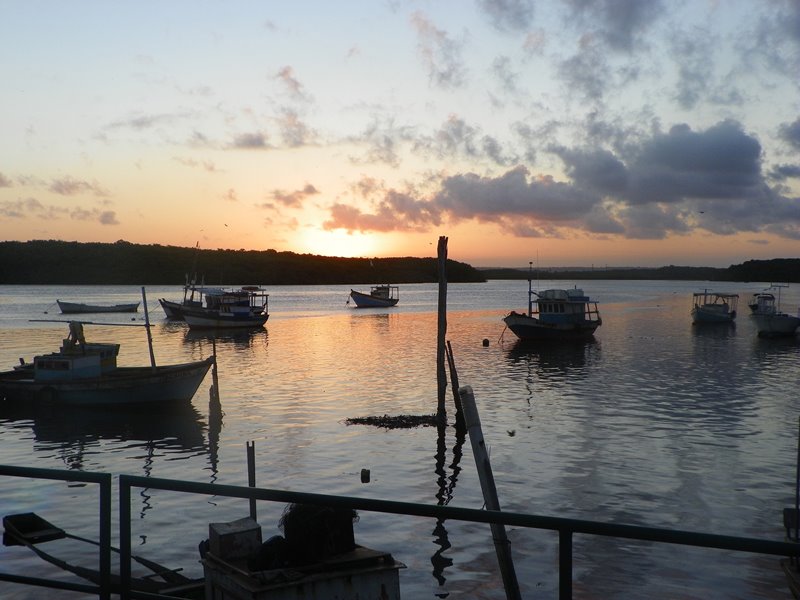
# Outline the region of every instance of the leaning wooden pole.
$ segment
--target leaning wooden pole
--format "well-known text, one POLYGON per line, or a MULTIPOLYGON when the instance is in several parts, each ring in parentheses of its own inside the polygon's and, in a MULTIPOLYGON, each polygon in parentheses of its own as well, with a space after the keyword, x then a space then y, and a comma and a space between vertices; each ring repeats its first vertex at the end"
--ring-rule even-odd
POLYGON ((152 337, 146 295, 145 288, 143 285, 141 288, 146 331, 151 364, 151 369, 156 370, 156 363, 154 354, 152 337))
POLYGON ((446 415, 445 402, 447 385, 445 363, 445 342, 447 329, 446 312, 447 281, 446 276, 447 246, 448 237, 444 236, 439 236, 437 251, 438 257, 438 280, 439 284, 438 299, 438 325, 437 348, 437 377, 438 399, 437 419, 441 425, 446 422, 446 415))
MULTIPOLYGON (((464 386, 459 388, 459 393, 464 414, 465 423, 468 431, 486 507, 489 510, 499 511, 500 507, 488 453, 483 437, 479 416, 471 386, 464 386)), ((510 546, 503 523, 491 523, 491 529, 507 599, 520 600, 521 596, 512 558, 510 546)))

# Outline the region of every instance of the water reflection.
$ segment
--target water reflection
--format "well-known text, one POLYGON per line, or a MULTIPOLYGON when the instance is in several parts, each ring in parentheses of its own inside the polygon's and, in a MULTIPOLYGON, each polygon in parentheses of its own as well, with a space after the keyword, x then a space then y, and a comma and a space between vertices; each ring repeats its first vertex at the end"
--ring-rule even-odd
POLYGON ((251 350, 257 347, 268 347, 268 333, 265 328, 258 329, 232 330, 195 330, 187 329, 184 335, 184 343, 193 348, 204 349, 209 344, 216 343, 218 349, 222 348, 234 351, 239 350, 251 350))
MULTIPOLYGON (((458 476, 461 470, 460 463, 463 453, 463 446, 466 436, 466 429, 462 427, 456 427, 449 477, 445 468, 446 458, 446 434, 448 427, 438 427, 435 473, 437 477, 437 505, 447 505, 453 498, 458 476)), ((451 547, 448 531, 445 526, 446 519, 436 519, 436 523, 432 532, 434 545, 438 548, 431 557, 432 574, 441 588, 446 582, 445 569, 453 565, 453 560, 443 554, 451 547)), ((437 595, 444 598, 446 594, 437 595)))
POLYGON ((522 366, 526 366, 536 371, 539 376, 546 377, 556 374, 564 375, 568 374, 572 377, 585 377, 585 368, 589 359, 600 350, 600 344, 596 339, 591 338, 587 340, 564 340, 556 343, 552 341, 527 341, 519 340, 507 348, 506 353, 509 366, 514 370, 522 366))

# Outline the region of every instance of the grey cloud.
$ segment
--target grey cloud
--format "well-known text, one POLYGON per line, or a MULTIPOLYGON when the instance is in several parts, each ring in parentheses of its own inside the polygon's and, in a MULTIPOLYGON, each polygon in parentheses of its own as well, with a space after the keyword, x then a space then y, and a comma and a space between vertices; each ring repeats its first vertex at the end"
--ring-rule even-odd
POLYGON ((412 15, 411 22, 417 33, 419 41, 419 49, 429 73, 429 79, 433 85, 447 89, 457 88, 463 86, 465 75, 465 69, 462 63, 461 52, 461 43, 451 39, 445 31, 438 29, 421 13, 417 12, 412 15))
POLYGON ((99 215, 98 221, 104 225, 118 225, 119 223, 116 217, 116 213, 113 211, 102 211, 99 215))
POLYGON ((763 191, 763 179, 761 175, 761 147, 758 141, 744 132, 738 122, 727 120, 701 132, 695 132, 685 125, 674 126, 667 134, 657 134, 641 147, 639 155, 630 165, 631 189, 628 196, 634 203, 672 202, 687 198, 761 198, 763 191))
POLYGON ((581 190, 570 184, 555 181, 548 177, 529 180, 529 170, 519 166, 496 178, 484 177, 471 173, 447 177, 441 183, 441 188, 433 201, 440 209, 459 219, 496 220, 499 216, 524 215, 544 220, 567 221, 581 218, 602 200, 598 195, 581 190))
POLYGON ((301 207, 304 200, 311 196, 321 193, 311 184, 307 184, 301 189, 290 192, 286 192, 279 190, 275 190, 270 194, 271 198, 279 202, 285 206, 294 207, 301 207))
POLYGON ((98 184, 76 179, 69 176, 58 179, 53 179, 50 184, 48 189, 53 192, 61 195, 70 196, 83 193, 91 193, 96 196, 105 197, 110 194, 98 184))
POLYGON ((560 62, 557 66, 558 75, 567 85, 571 89, 579 91, 589 100, 601 100, 611 80, 611 73, 604 50, 598 45, 592 43, 587 37, 578 52, 571 57, 560 62))
POLYGON ((12 181, 7 177, 4 174, 0 173, 0 187, 12 187, 13 185, 12 181))
POLYGON ((478 0, 478 6, 488 17, 492 25, 497 29, 501 31, 524 31, 529 28, 533 21, 534 11, 534 4, 533 0, 478 0))
MULTIPOLYGON (((441 178, 434 183, 439 187, 424 197, 413 191, 385 190, 381 181, 365 179, 353 185, 353 193, 371 203, 372 209, 360 209, 340 203, 330 208, 331 218, 325 223, 328 229, 395 231, 423 231, 440 222, 470 220, 495 223, 505 232, 519 236, 565 236, 570 229, 593 235, 617 235, 639 239, 663 239, 672 234, 686 234, 700 229, 724 236, 740 232, 771 233, 790 239, 800 239, 800 198, 788 196, 786 188, 768 186, 762 168, 761 146, 758 140, 744 131, 738 122, 727 120, 702 130, 693 130, 687 125, 676 125, 666 132, 656 130, 647 137, 641 132, 621 152, 599 146, 569 148, 552 144, 547 150, 562 159, 569 181, 556 181, 550 176, 536 176, 521 164, 497 176, 462 173, 441 178)), ((454 129, 462 134, 448 138, 461 140, 452 147, 457 147, 472 139, 474 151, 476 136, 465 135, 471 130, 456 123, 454 129)), ((782 165, 772 170, 784 177, 800 176, 800 165, 782 165)))
POLYGON ((780 138, 787 142, 794 148, 800 150, 800 116, 796 120, 791 123, 784 123, 780 125, 779 132, 780 138))
POLYGON ((551 147, 550 151, 558 155, 565 164, 567 174, 575 184, 586 189, 595 189, 604 194, 620 194, 625 192, 629 186, 628 171, 623 162, 607 150, 597 149, 572 150, 562 147, 551 147))
POLYGON ((678 81, 675 95, 679 105, 685 109, 692 109, 707 93, 714 71, 714 49, 716 45, 716 41, 709 31, 692 30, 691 32, 685 31, 674 31, 670 40, 673 58, 678 68, 678 81))
POLYGON ((316 136, 315 132, 306 125, 300 118, 297 112, 284 106, 278 119, 278 126, 281 134, 281 138, 286 145, 293 148, 300 147, 311 143, 316 136))
POLYGON ((498 165, 507 165, 517 159, 512 156, 506 156, 500 143, 493 137, 486 135, 482 135, 479 129, 471 125, 458 116, 451 115, 432 136, 418 138, 414 145, 414 151, 430 153, 440 159, 461 156, 471 158, 488 158, 498 165))
POLYGON ((246 133, 236 136, 232 144, 232 148, 243 149, 265 149, 269 148, 266 134, 259 132, 252 133, 246 133))
POLYGON ((779 181, 783 181, 789 178, 800 178, 800 164, 785 164, 781 165, 778 165, 771 169, 769 173, 770 178, 779 181))
POLYGON ((651 25, 664 13, 664 5, 662 0, 566 0, 567 4, 573 9, 573 17, 577 17, 580 24, 595 28, 600 37, 610 49, 629 52, 639 40, 643 39, 644 34, 651 25))
POLYGON ((492 64, 492 73, 499 82, 502 89, 507 93, 512 94, 517 91, 517 84, 518 74, 513 72, 511 68, 511 62, 509 58, 505 56, 500 56, 495 58, 492 64))
POLYGON ((290 66, 283 66, 278 72, 275 77, 283 83, 293 98, 300 100, 308 100, 303 86, 295 76, 293 68, 290 66))

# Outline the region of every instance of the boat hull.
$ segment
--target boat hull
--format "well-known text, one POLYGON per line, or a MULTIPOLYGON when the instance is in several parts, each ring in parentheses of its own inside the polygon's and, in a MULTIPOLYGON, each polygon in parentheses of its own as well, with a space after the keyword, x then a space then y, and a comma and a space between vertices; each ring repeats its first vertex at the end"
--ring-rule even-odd
POLYGON ((226 329, 239 328, 239 329, 263 327, 269 318, 268 314, 243 315, 239 314, 223 314, 216 311, 196 310, 183 310, 183 318, 191 329, 226 329))
POLYGON ((62 314, 83 314, 106 313, 131 313, 138 312, 139 302, 126 304, 121 304, 109 306, 103 306, 78 303, 73 303, 56 300, 62 314))
POLYGON ((31 371, 19 370, 0 373, 0 398, 9 401, 41 401, 60 405, 83 406, 107 406, 141 404, 154 404, 189 401, 195 394, 214 361, 212 356, 203 361, 158 367, 120 367, 108 374, 87 379, 34 381, 31 371))
POLYGON ((355 304, 356 308, 371 308, 392 307, 398 304, 399 298, 378 298, 371 295, 353 290, 351 290, 351 296, 355 304))
POLYGON ((513 312, 506 316, 503 320, 511 331, 521 340, 546 340, 569 339, 585 339, 593 337, 597 328, 602 324, 601 320, 573 322, 550 323, 544 322, 539 319, 523 314, 513 312))
POLYGON ((756 322, 758 335, 762 337, 769 337, 790 336, 795 335, 800 325, 800 317, 798 317, 784 313, 775 313, 773 314, 754 314, 753 318, 756 322))
POLYGON ((736 312, 724 312, 716 310, 707 310, 703 308, 695 308, 692 312, 692 316, 693 322, 698 324, 707 323, 733 323, 736 315, 736 312))
POLYGON ((160 297, 159 302, 166 315, 167 319, 183 320, 182 306, 180 303, 169 301, 160 297))

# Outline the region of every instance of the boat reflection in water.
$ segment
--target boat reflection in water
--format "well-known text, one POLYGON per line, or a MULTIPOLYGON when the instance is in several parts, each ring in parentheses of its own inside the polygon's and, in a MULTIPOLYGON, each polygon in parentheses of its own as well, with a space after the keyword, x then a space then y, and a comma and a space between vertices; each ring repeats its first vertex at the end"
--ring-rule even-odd
POLYGON ((75 406, 69 408, 53 405, 0 402, 0 420, 15 423, 15 427, 30 426, 36 442, 60 445, 62 449, 77 448, 95 445, 104 440, 133 441, 152 443, 158 448, 173 449, 192 452, 207 451, 207 445, 205 440, 203 418, 191 403, 174 403, 165 405, 149 406, 143 411, 141 406, 104 408, 75 406))

